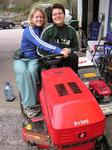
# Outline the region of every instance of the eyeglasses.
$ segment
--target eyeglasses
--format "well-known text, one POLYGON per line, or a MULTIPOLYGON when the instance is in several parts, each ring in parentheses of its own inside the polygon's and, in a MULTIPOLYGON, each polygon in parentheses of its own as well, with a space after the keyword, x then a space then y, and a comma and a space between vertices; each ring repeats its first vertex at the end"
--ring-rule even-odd
POLYGON ((65 14, 61 12, 60 13, 56 13, 52 14, 52 16, 56 16, 59 15, 60 16, 65 14))

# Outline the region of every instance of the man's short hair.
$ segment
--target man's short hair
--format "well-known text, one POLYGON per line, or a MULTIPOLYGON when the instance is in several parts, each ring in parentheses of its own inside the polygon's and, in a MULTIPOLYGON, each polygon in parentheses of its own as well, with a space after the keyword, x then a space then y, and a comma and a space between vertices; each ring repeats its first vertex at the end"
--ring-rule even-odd
POLYGON ((51 13, 52 13, 54 9, 61 9, 65 15, 65 9, 63 5, 61 4, 56 3, 55 5, 54 3, 51 9, 51 13))

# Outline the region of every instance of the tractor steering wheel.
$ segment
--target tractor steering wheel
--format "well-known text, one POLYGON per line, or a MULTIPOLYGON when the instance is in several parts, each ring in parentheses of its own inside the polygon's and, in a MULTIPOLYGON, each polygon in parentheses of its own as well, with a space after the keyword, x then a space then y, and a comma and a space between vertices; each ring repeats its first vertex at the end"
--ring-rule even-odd
POLYGON ((44 64, 46 66, 52 66, 56 65, 62 60, 63 56, 63 54, 52 54, 50 55, 49 55, 38 58, 38 62, 44 64))

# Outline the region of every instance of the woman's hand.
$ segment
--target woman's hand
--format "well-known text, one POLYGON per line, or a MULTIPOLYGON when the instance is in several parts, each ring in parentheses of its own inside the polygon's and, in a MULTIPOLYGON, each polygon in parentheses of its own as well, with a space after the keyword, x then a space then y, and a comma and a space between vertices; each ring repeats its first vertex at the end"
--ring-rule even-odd
POLYGON ((65 55, 62 57, 67 58, 68 57, 70 52, 71 52, 71 49, 67 48, 64 48, 61 52, 61 54, 65 55))

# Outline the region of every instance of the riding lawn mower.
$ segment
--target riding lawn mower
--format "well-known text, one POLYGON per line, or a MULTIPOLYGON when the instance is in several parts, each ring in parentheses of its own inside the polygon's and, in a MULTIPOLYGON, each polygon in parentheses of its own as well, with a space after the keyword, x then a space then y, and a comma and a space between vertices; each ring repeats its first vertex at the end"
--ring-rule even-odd
POLYGON ((26 117, 26 121, 23 123, 22 130, 22 135, 24 140, 28 145, 29 150, 33 149, 42 150, 99 150, 108 150, 108 146, 101 141, 106 141, 104 134, 105 126, 105 116, 93 94, 92 94, 90 90, 83 82, 80 78, 71 68, 67 67, 63 67, 57 68, 57 64, 61 61, 63 55, 50 55, 39 58, 39 62, 49 66, 49 70, 44 68, 41 72, 41 83, 39 95, 38 97, 40 101, 40 105, 38 107, 42 110, 38 116, 31 119, 26 117))

